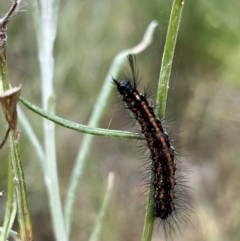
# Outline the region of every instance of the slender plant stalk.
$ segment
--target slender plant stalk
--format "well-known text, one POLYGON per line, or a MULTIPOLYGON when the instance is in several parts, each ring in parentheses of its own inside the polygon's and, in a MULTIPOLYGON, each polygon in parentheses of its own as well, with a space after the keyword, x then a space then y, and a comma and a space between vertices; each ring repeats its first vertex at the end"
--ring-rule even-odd
MULTIPOLYGON (((158 118, 163 118, 165 115, 166 106, 171 70, 176 42, 179 27, 184 3, 184 0, 174 0, 171 11, 166 40, 165 44, 160 73, 158 89, 157 94, 157 106, 159 106, 157 114, 158 118)), ((152 239, 152 235, 154 222, 154 212, 152 202, 153 204, 153 196, 154 190, 150 185, 146 210, 144 227, 142 237, 142 241, 149 241, 152 239)), ((150 177, 151 183, 153 179, 153 173, 150 177)))
POLYGON ((19 147, 18 143, 13 139, 15 139, 15 135, 13 131, 11 131, 11 133, 9 137, 9 142, 11 157, 12 168, 13 174, 14 186, 16 195, 17 209, 17 214, 20 231, 20 236, 22 240, 27 241, 33 241, 33 237, 31 219, 29 209, 28 200, 24 175, 22 167, 19 147))
POLYGON ((89 241, 96 241, 98 238, 99 234, 101 230, 102 225, 105 214, 112 194, 114 182, 114 173, 109 173, 108 178, 107 190, 103 201, 101 206, 100 211, 97 218, 96 224, 89 239, 89 241))
POLYGON ((36 153, 39 159, 42 169, 45 169, 45 164, 46 166, 45 159, 45 155, 41 145, 34 131, 33 130, 31 125, 25 115, 20 106, 18 106, 18 118, 19 122, 22 126, 23 127, 25 132, 30 140, 30 142, 33 146, 36 151, 36 153))
MULTIPOLYGON (((53 57, 53 48, 56 36, 58 14, 59 0, 39 0, 41 1, 32 0, 33 12, 33 16, 38 42, 39 60, 41 73, 42 93, 43 110, 48 110, 53 115, 55 111, 55 99, 53 91, 54 58, 53 57)), ((61 201, 59 187, 57 168, 55 129, 55 124, 45 119, 43 121, 44 142, 45 148, 46 168, 44 170, 45 181, 47 185, 48 196, 49 200, 52 220, 55 236, 58 241, 67 241, 61 201)))
POLYGON ((11 158, 9 155, 8 161, 9 165, 8 166, 8 187, 7 194, 8 194, 6 211, 5 215, 4 222, 0 238, 0 241, 4 241, 8 238, 10 230, 11 230, 13 223, 15 219, 17 209, 15 197, 14 199, 14 187, 12 169, 11 162, 11 158))
POLYGON ((159 82, 157 94, 157 105, 159 106, 157 114, 159 118, 164 118, 165 114, 167 100, 167 96, 169 87, 169 83, 174 54, 176 43, 182 12, 184 4, 184 0, 174 0, 171 11, 166 40, 164 50, 160 72, 159 78, 159 82))
MULTIPOLYGON (((124 51, 118 54, 115 58, 108 72, 99 95, 96 102, 97 103, 95 106, 89 121, 88 124, 90 127, 94 127, 98 126, 98 124, 103 114, 112 90, 111 82, 113 77, 117 76, 121 67, 125 61, 127 55, 132 54, 137 54, 144 50, 152 41, 154 31, 157 25, 157 21, 152 21, 149 25, 144 35, 142 40, 139 44, 132 48, 124 51)), ((70 183, 68 188, 65 209, 65 218, 66 230, 69 238, 70 232, 70 228, 72 217, 73 205, 75 200, 80 178, 89 153, 90 147, 92 144, 94 137, 89 135, 84 136, 84 137, 76 159, 72 174, 71 173, 70 183)))
MULTIPOLYGON (((10 236, 16 241, 21 241, 20 237, 18 233, 12 230, 9 231, 9 236, 10 236)), ((3 232, 3 228, 1 226, 0 228, 0 232, 3 232)), ((6 240, 7 239, 3 240, 6 241, 6 240)), ((14 223, 14 220, 13 221, 14 223)))
MULTIPOLYGON (((19 146, 18 147, 17 126, 17 115, 16 106, 18 97, 20 94, 21 87, 19 88, 11 89, 10 84, 7 78, 7 64, 6 57, 7 35, 7 25, 11 17, 17 10, 21 1, 20 0, 16 0, 8 12, 4 17, 0 19, 0 30, 1 34, 0 39, 0 75, 1 85, 3 92, 0 97, 1 102, 3 111, 9 130, 11 129, 9 136, 9 155, 11 163, 11 167, 12 175, 8 176, 13 180, 9 180, 10 188, 10 193, 12 189, 12 181, 14 186, 14 192, 16 196, 17 210, 17 215, 19 226, 21 239, 25 241, 32 241, 33 237, 31 220, 28 203, 28 199, 25 182, 24 175, 21 162, 19 146), (9 91, 7 90, 12 89, 9 91)), ((5 219, 7 223, 5 226, 7 230, 2 230, 5 234, 9 232, 11 227, 11 221, 13 224, 14 206, 10 209, 7 209, 7 215, 11 215, 5 219)), ((13 203, 13 195, 9 194, 8 199, 8 204, 13 203)))
POLYGON ((41 116, 55 123, 66 128, 84 133, 89 134, 102 136, 113 137, 118 137, 132 139, 145 140, 144 137, 139 136, 139 134, 125 131, 113 130, 99 128, 91 127, 73 122, 62 118, 52 114, 32 104, 20 96, 19 100, 29 109, 41 116))

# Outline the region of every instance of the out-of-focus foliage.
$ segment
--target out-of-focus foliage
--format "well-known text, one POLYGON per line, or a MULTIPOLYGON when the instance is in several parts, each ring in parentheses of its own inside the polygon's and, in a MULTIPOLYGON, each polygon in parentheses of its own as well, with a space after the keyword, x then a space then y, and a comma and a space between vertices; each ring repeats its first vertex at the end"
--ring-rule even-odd
MULTIPOLYGON (((192 192, 192 205, 195 211, 190 217, 193 226, 181 226, 182 236, 173 237, 173 240, 227 240, 236 241, 240 239, 239 200, 239 177, 240 173, 239 156, 240 113, 239 109, 240 97, 239 71, 240 41, 239 0, 211 0, 193 1, 185 0, 185 5, 177 45, 168 98, 167 115, 174 123, 170 122, 170 129, 176 137, 180 152, 186 154, 179 158, 191 170, 190 186, 194 188, 192 192)), ((62 2, 60 8, 58 30, 55 48, 55 90, 57 98, 57 115, 76 122, 86 124, 107 71, 114 56, 122 50, 132 46, 140 40, 149 22, 154 19, 160 22, 152 45, 143 53, 137 57, 139 71, 142 78, 140 85, 142 89, 158 77, 162 53, 172 1, 165 0, 103 1, 86 1, 70 0, 62 2)), ((139 144, 134 141, 96 137, 80 186, 75 208, 71 240, 87 240, 91 232, 104 194, 108 171, 114 171, 116 175, 115 191, 107 212, 100 240, 140 240, 143 225, 145 196, 143 194, 143 181, 141 153, 137 152, 139 144)), ((18 13, 9 24, 8 45, 8 58, 9 76, 13 85, 23 83, 22 96, 40 106, 40 82, 34 25, 32 20, 31 3, 22 8, 27 11, 18 13)), ((42 176, 37 158, 26 135, 22 131, 20 144, 22 153, 31 209, 36 240, 53 240, 47 199, 42 176)), ((83 135, 57 126, 57 149, 62 196, 64 201, 70 173, 83 135)), ((107 128, 111 119, 110 128, 126 130, 136 130, 137 126, 126 125, 128 113, 124 113, 116 93, 100 126, 107 128)), ((6 147, 1 151, 0 190, 6 189, 7 160, 6 147)), ((36 132, 41 136, 41 118, 24 109, 36 132)), ((10 1, 0 1, 2 14, 10 5, 10 1)), ((156 230, 153 240, 163 240, 161 232, 156 230)), ((4 218, 4 196, 1 200, 0 217, 4 218)), ((3 127, 0 132, 3 137, 3 127)))

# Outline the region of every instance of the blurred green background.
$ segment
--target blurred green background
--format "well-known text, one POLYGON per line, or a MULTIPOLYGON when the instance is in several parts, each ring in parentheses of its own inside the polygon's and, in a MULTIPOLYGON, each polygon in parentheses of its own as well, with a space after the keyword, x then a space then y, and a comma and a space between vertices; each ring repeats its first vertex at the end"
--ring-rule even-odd
MULTIPOLYGON (((173 130, 176 143, 182 153, 181 160, 191 171, 188 184, 193 188, 191 205, 195 208, 189 217, 191 224, 181 226, 181 235, 174 235, 173 240, 197 241, 204 240, 230 241, 240 240, 240 191, 240 164, 239 159, 240 113, 239 109, 240 97, 240 19, 239 14, 240 4, 238 0, 212 0, 192 1, 186 0, 178 38, 170 84, 166 116, 170 118, 169 129, 173 130)), ((140 86, 143 90, 148 83, 157 82, 172 1, 164 0, 144 0, 123 1, 94 0, 85 1, 70 0, 61 1, 57 37, 54 51, 55 63, 54 89, 57 98, 56 115, 86 125, 100 89, 112 60, 117 53, 136 44, 140 41, 147 26, 153 19, 159 22, 152 45, 137 57, 139 76, 143 77, 140 86)), ((141 154, 138 150, 139 142, 116 138, 96 137, 79 187, 78 196, 75 204, 71 240, 88 240, 93 227, 105 192, 107 176, 111 170, 115 173, 114 192, 109 205, 99 240, 136 241, 141 239, 146 199, 142 165, 141 154)), ((41 88, 35 30, 33 24, 31 2, 11 20, 8 29, 8 75, 13 86, 22 83, 22 96, 36 105, 41 106, 41 88)), ((36 154, 26 134, 22 129, 20 144, 32 217, 35 240, 54 240, 48 204, 48 200, 41 170, 36 154)), ((63 204, 72 169, 83 135, 57 126, 56 131, 58 166, 63 204)), ((106 129, 111 120, 111 129, 136 131, 138 126, 128 124, 128 113, 124 111, 114 90, 112 97, 100 126, 106 129)), ((0 172, 0 190, 7 190, 7 145, 0 152, 1 167, 0 172)), ((32 113, 22 106, 39 138, 42 143, 42 118, 32 113)), ((0 219, 2 224, 4 215, 6 196, 0 199, 0 219)), ((10 6, 10 1, 1 0, 1 11, 3 15, 10 6)), ((156 228, 153 238, 154 241, 164 240, 161 231, 156 228)), ((0 128, 0 136, 4 135, 4 128, 0 128)), ((128 70, 127 63, 124 72, 128 70)))

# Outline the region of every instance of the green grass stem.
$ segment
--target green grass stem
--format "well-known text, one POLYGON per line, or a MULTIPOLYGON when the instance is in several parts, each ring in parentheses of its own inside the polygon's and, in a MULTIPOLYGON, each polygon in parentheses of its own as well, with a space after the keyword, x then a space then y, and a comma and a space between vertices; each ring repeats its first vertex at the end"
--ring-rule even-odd
MULTIPOLYGON (((184 3, 184 0, 174 0, 173 2, 167 34, 162 61, 160 72, 158 89, 157 94, 157 106, 159 106, 157 114, 158 118, 164 118, 165 114, 169 84, 170 77, 174 54, 177 37, 181 18, 182 11, 184 3)), ((153 204, 153 195, 154 191, 152 187, 150 187, 149 191, 147 204, 145 218, 144 227, 142 237, 142 241, 150 241, 152 238, 153 229, 154 225, 154 212, 152 202, 153 204)), ((150 179, 152 181, 154 176, 151 174, 150 179)))
POLYGON ((36 153, 40 162, 42 168, 44 169, 46 165, 46 161, 44 152, 40 143, 30 123, 26 117, 23 111, 19 105, 18 107, 18 118, 19 122, 22 126, 24 129, 27 137, 29 138, 30 142, 33 146, 36 151, 36 153))
POLYGON ((8 194, 7 201, 6 212, 5 214, 3 228, 2 226, 1 232, 0 241, 4 241, 8 239, 9 233, 11 229, 16 216, 17 209, 15 196, 14 195, 14 187, 12 170, 11 159, 10 154, 9 157, 8 164, 9 162, 8 169, 8 185, 7 196, 8 194))
POLYGON ((88 134, 95 135, 110 137, 116 137, 132 139, 145 140, 144 137, 139 136, 139 134, 125 131, 113 130, 106 129, 100 128, 90 127, 86 125, 79 124, 65 119, 52 114, 34 105, 26 100, 22 97, 19 98, 19 99, 21 103, 25 105, 25 107, 26 107, 37 114, 59 125, 69 129, 88 134))
MULTIPOLYGON (((8 104, 12 102, 16 104, 14 98, 11 99, 1 94, 1 99, 3 110, 4 115, 8 125, 12 129, 8 137, 9 143, 9 156, 11 164, 11 169, 12 175, 7 176, 12 180, 8 180, 10 192, 8 196, 7 207, 4 227, 2 232, 4 236, 9 233, 12 224, 14 219, 14 200, 13 196, 16 196, 17 215, 19 226, 21 239, 25 241, 32 241, 33 237, 31 219, 29 211, 28 200, 23 170, 22 167, 22 162, 20 156, 20 152, 18 144, 18 140, 16 140, 16 134, 17 130, 12 126, 17 125, 17 121, 16 114, 12 115, 16 110, 16 106, 8 104), (14 194, 12 194, 12 189, 14 186, 14 194), (13 207, 9 207, 12 203, 13 207), (12 108, 10 109, 4 109, 6 108, 12 108)), ((7 77, 7 61, 6 57, 7 35, 7 25, 11 17, 17 10, 21 1, 17 0, 13 2, 13 3, 8 12, 4 17, 0 19, 0 29, 1 33, 0 40, 1 45, 0 46, 0 83, 2 94, 10 89, 11 87, 7 77)))
POLYGON ((14 186, 16 196, 17 208, 17 215, 20 231, 20 236, 22 240, 27 241, 33 241, 33 237, 31 219, 29 210, 28 199, 24 175, 22 167, 22 163, 20 153, 19 147, 18 143, 14 140, 14 134, 12 130, 9 136, 9 147, 11 155, 11 160, 13 176, 14 186))
POLYGON ((91 235, 89 239, 89 241, 97 241, 98 239, 98 237, 102 227, 103 220, 105 216, 108 205, 112 194, 114 182, 114 173, 110 172, 112 173, 109 173, 108 177, 107 190, 103 201, 98 215, 95 227, 94 227, 91 235))

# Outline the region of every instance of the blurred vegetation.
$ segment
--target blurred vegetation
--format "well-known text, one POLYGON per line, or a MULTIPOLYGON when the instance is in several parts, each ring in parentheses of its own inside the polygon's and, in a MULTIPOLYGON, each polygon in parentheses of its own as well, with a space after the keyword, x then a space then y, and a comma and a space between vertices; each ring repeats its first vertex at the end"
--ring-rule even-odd
MULTIPOLYGON (((240 239, 240 221, 237 214, 240 210, 239 177, 240 172, 239 155, 240 113, 239 109, 240 97, 239 65, 240 51, 239 43, 240 39, 239 2, 235 0, 190 1, 186 0, 178 38, 167 106, 167 115, 175 121, 169 125, 173 130, 177 129, 176 136, 182 153, 181 160, 191 171, 189 184, 192 188, 192 205, 195 211, 190 217, 193 226, 181 226, 182 236, 176 236, 173 240, 227 240, 236 241, 240 239)), ((55 91, 57 98, 56 114, 67 119, 80 123, 86 124, 104 78, 114 56, 120 51, 136 44, 140 39, 150 21, 155 20, 159 21, 153 44, 143 53, 137 56, 139 75, 143 77, 140 86, 143 90, 148 83, 155 82, 158 76, 172 1, 141 0, 127 1, 82 1, 62 1, 60 8, 58 30, 55 48, 55 91)), ((110 203, 99 240, 140 240, 142 231, 146 198, 143 194, 145 190, 141 154, 138 150, 139 143, 130 140, 96 137, 91 153, 80 184, 78 196, 75 207, 71 240, 88 240, 104 195, 108 172, 114 171, 116 175, 114 193, 110 203)), ((31 3, 23 8, 26 12, 19 12, 8 25, 8 72, 12 85, 23 84, 22 96, 41 107, 40 90, 40 81, 35 32, 32 18, 31 3)), ((37 157, 25 133, 22 130, 20 143, 34 228, 35 240, 54 240, 52 230, 47 197, 42 175, 37 157)), ((83 135, 57 126, 58 168, 59 172, 62 198, 64 200, 71 170, 83 135)), ((116 94, 113 96, 100 127, 106 128, 112 119, 110 129, 137 130, 136 126, 126 125, 128 113, 125 113, 116 94)), ((7 147, 1 151, 0 190, 6 190, 7 178, 7 147)), ((23 108, 37 134, 41 137, 42 122, 40 117, 23 108)), ((6 195, 1 199, 0 217, 4 217, 6 195)), ((8 8, 11 1, 1 1, 1 14, 8 8)), ((162 234, 157 229, 152 240, 163 240, 162 234)), ((0 128, 0 136, 4 135, 4 128, 0 128)))

